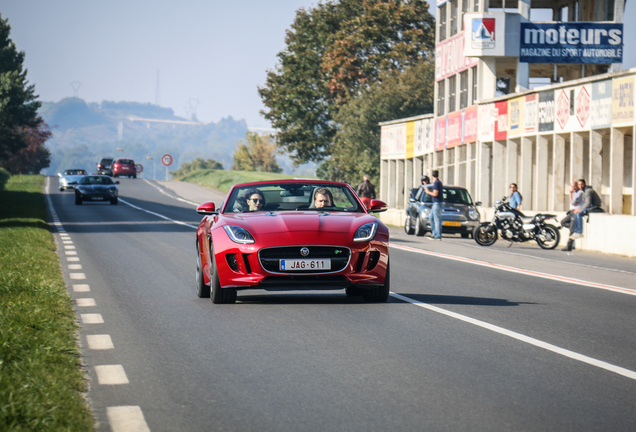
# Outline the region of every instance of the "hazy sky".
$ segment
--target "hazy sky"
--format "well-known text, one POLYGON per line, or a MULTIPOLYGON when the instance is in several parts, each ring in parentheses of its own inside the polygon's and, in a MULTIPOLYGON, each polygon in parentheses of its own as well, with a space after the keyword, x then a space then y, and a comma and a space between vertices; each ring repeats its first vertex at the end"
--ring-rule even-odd
MULTIPOLYGON (((9 20, 12 39, 20 51, 24 51, 29 83, 35 85, 40 100, 56 102, 77 92, 78 96, 89 102, 124 101, 158 104, 173 109, 176 115, 184 117, 193 110, 201 122, 216 122, 227 116, 246 120, 250 127, 270 127, 269 123, 258 113, 263 107, 256 88, 265 84, 267 70, 273 69, 277 62, 276 54, 284 49, 285 32, 289 29, 299 8, 315 6, 318 2, 311 0, 125 0, 0 0, 0 14, 9 20)), ((636 25, 625 25, 624 68, 636 67, 636 25)), ((636 3, 632 1, 626 3, 626 23, 636 23, 636 3)))

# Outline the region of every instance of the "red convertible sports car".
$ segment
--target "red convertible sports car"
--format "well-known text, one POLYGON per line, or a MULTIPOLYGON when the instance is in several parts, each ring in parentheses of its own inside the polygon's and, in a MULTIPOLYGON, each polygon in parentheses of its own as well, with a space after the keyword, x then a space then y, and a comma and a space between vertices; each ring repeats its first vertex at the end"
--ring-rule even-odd
POLYGON ((235 303, 238 289, 262 289, 270 291, 299 290, 344 290, 348 296, 361 296, 366 302, 383 302, 388 299, 390 288, 389 256, 388 252, 389 230, 378 218, 368 213, 386 211, 387 205, 379 200, 372 200, 368 210, 362 203, 352 188, 344 183, 313 180, 277 180, 234 185, 219 209, 211 202, 202 204, 196 209, 199 214, 205 215, 198 227, 196 240, 197 258, 196 284, 198 297, 210 297, 213 303, 235 303))

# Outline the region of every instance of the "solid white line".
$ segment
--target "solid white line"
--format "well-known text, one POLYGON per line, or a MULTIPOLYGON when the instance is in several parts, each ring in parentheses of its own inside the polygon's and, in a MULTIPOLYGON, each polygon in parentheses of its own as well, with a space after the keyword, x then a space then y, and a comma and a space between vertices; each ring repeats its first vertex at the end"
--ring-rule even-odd
POLYGON ((83 324, 100 324, 104 323, 104 321, 102 315, 98 313, 92 313, 90 314, 80 314, 81 319, 83 324))
POLYGON ((172 219, 158 213, 150 211, 140 207, 134 205, 120 198, 119 197, 119 201, 131 207, 136 209, 147 213, 158 217, 165 220, 181 225, 196 229, 198 227, 184 222, 172 219))
POLYGON ((391 296, 414 305, 472 324, 486 329, 515 339, 569 358, 618 374, 628 378, 636 380, 636 372, 628 369, 580 354, 522 334, 482 321, 421 302, 399 294, 391 293, 391 296))
POLYGON ((522 269, 505 265, 495 264, 477 260, 451 255, 419 249, 407 246, 391 244, 390 247, 420 254, 433 256, 437 257, 490 268, 498 270, 547 279, 566 283, 591 287, 624 294, 632 295, 636 295, 636 290, 632 289, 582 280, 579 279, 522 269))
POLYGON ((94 307, 96 306, 96 302, 94 298, 79 298, 75 300, 78 307, 94 307))
POLYGON ((106 334, 107 335, 87 335, 87 342, 89 349, 94 350, 106 350, 115 349, 110 335, 106 334))
POLYGON ((195 207, 199 205, 199 203, 196 203, 177 196, 174 196, 167 193, 161 188, 151 182, 147 179, 144 179, 145 182, 157 190, 164 195, 182 202, 184 202, 195 206, 195 207))
POLYGON ((116 407, 107 407, 107 415, 111 428, 113 432, 151 432, 146 422, 142 411, 139 406, 118 406, 116 407))
POLYGON ((99 384, 106 385, 117 385, 130 384, 122 365, 98 365, 100 366, 95 366, 95 370, 99 384))

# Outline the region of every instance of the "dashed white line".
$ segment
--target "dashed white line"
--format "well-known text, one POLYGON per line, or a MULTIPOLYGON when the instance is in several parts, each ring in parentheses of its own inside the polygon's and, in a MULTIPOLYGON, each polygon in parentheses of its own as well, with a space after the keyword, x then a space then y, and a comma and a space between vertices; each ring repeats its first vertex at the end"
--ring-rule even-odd
POLYGON ((95 299, 91 298, 79 298, 75 300, 78 307, 95 307, 96 303, 95 299))
POLYGON ((90 290, 90 288, 88 284, 74 284, 72 287, 73 291, 76 292, 89 292, 90 290))
POLYGON ((69 270, 80 270, 82 269, 82 265, 80 264, 69 264, 68 266, 69 270))
POLYGON ((66 250, 64 251, 65 255, 77 255, 77 251, 73 250, 66 250))
POLYGON ((139 406, 119 406, 115 407, 107 407, 107 415, 111 428, 113 432, 149 432, 150 430, 146 422, 142 411, 139 406))
POLYGON ((103 324, 104 322, 102 315, 98 313, 93 313, 89 314, 80 314, 80 317, 82 321, 82 323, 87 324, 103 324))
POLYGON ((81 280, 86 279, 86 275, 83 273, 69 273, 69 275, 70 279, 75 280, 81 280))
POLYGON ((95 370, 99 384, 104 385, 117 385, 130 384, 122 365, 99 365, 95 366, 95 370))
POLYGON ((115 349, 110 335, 106 334, 107 335, 87 335, 87 342, 89 349, 94 350, 106 350, 115 349))

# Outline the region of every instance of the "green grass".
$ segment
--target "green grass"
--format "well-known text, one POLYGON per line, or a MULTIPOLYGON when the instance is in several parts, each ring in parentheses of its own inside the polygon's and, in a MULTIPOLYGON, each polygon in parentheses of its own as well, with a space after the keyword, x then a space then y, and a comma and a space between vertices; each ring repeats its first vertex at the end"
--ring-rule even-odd
POLYGON ((283 174, 262 172, 223 170, 199 170, 180 177, 175 177, 175 180, 185 181, 194 183, 221 191, 227 193, 232 186, 239 183, 268 180, 287 179, 296 178, 291 174, 283 174))
POLYGON ((94 423, 83 394, 86 390, 76 338, 77 327, 72 301, 67 294, 53 237, 46 222, 46 210, 44 201, 42 176, 12 176, 0 193, 0 430, 19 431, 94 431, 94 423))

